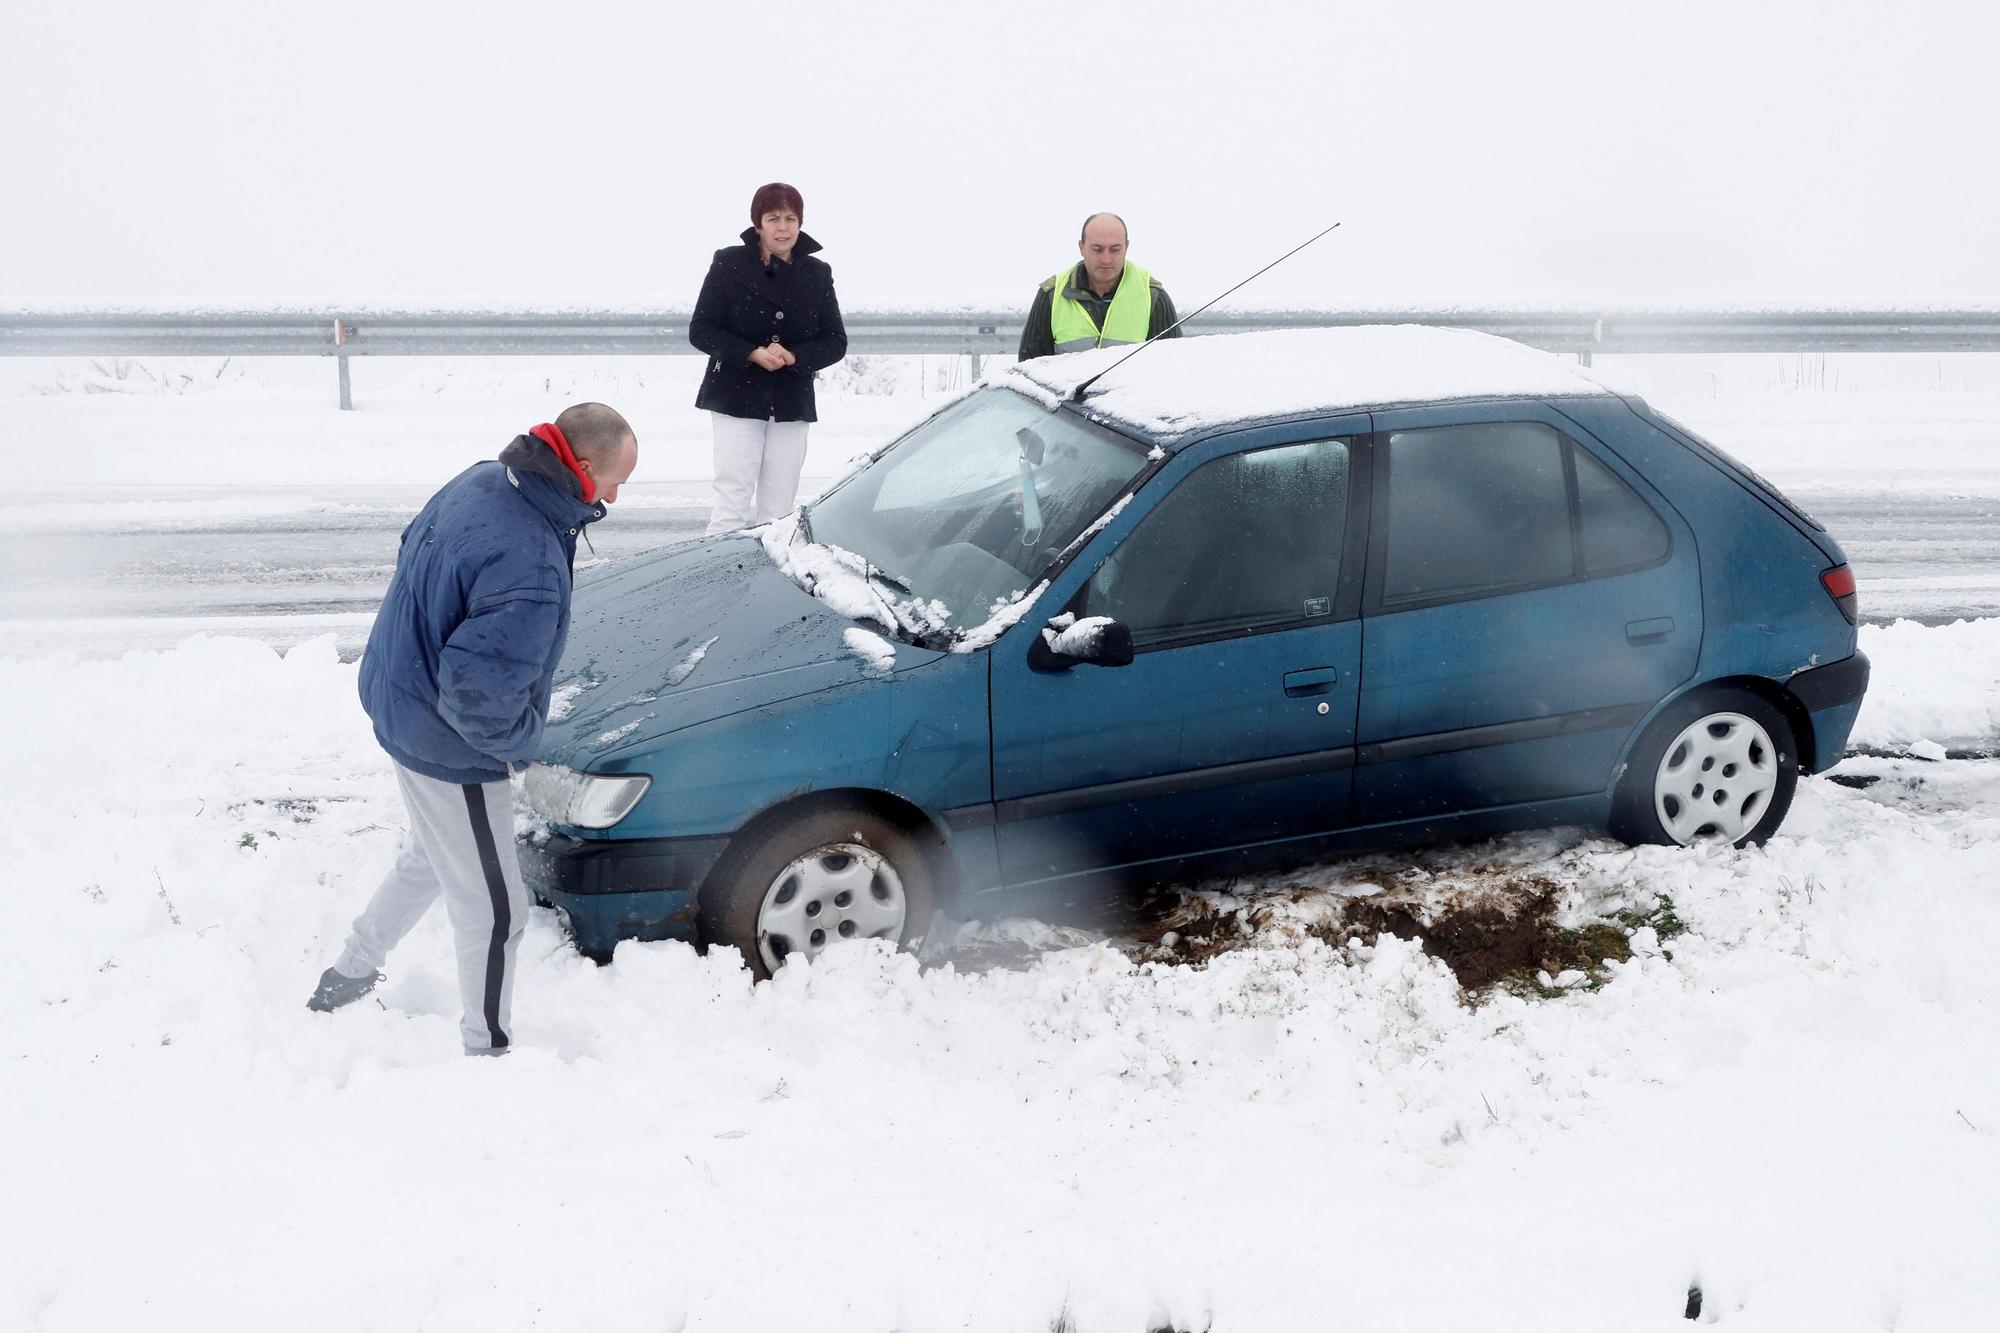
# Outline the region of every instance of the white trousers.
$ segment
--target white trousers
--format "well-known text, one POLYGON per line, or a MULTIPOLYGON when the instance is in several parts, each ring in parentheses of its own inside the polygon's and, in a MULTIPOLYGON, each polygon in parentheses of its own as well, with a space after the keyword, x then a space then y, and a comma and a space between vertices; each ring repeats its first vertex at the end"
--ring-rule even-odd
POLYGON ((334 968, 344 975, 359 978, 382 966, 389 953, 442 896, 453 931, 463 1007, 461 1034, 467 1052, 503 1051, 508 1045, 514 962, 529 906, 515 848, 512 792, 508 780, 458 786, 416 773, 398 764, 396 774, 410 819, 409 831, 396 860, 359 918, 334 968))
POLYGON ((766 523, 793 510, 804 460, 808 423, 745 419, 712 412, 714 508, 706 532, 712 535, 766 523))

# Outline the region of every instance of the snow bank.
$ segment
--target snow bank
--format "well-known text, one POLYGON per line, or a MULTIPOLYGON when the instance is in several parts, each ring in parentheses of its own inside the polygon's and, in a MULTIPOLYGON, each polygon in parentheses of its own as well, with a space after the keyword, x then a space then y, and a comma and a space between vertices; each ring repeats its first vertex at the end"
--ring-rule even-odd
POLYGON ((1933 627, 1902 620, 1886 627, 1862 626, 1859 647, 1870 659, 1872 679, 1851 740, 1852 745, 1904 749, 1923 741, 1951 747, 2000 749, 2000 617, 1933 627))
MULTIPOLYGON (((529 919, 516 998, 519 1050, 503 1062, 461 1058, 446 922, 435 913, 396 952, 378 999, 333 1016, 308 1015, 303 1000, 393 854, 403 820, 390 771, 354 701, 354 671, 321 639, 281 655, 251 642, 197 638, 170 652, 0 662, 0 794, 16 817, 0 980, 2 1327, 325 1328, 1047 1329, 1065 1312, 1080 1333, 1153 1329, 1676 1327, 1690 1281, 1724 1321, 1775 1330, 1979 1328, 2000 1298, 2000 1070, 2000 976, 1985 948, 2000 936, 2000 773, 1991 763, 1849 760, 1858 789, 1809 779, 1782 836, 1763 852, 1632 850, 1570 832, 1335 865, 1282 878, 1330 894, 1364 893, 1400 868, 1547 876, 1576 920, 1669 895, 1688 933, 1638 947, 1601 988, 1467 1006, 1444 967, 1409 941, 1254 935, 1204 969, 1136 963, 1099 938, 1032 929, 1019 967, 975 973, 856 946, 755 987, 733 956, 627 944, 607 970, 576 957, 544 910, 529 919)), ((1928 663, 1990 652, 1986 623, 1880 634, 1876 689, 1922 696, 1928 663)))

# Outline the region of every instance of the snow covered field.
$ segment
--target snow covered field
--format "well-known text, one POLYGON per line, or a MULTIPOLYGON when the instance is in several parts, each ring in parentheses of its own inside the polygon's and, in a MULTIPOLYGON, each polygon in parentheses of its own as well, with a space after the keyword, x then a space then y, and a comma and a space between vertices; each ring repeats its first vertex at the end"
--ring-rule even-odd
MULTIPOLYGON (((2000 762, 1951 756, 2000 748, 2000 619, 1865 627, 1876 676, 1855 740, 1871 752, 1803 784, 1784 832, 1761 852, 1630 850, 1572 829, 1190 890, 1183 915, 1235 947, 1176 948, 1032 921, 971 923, 930 965, 858 947, 754 988, 734 957, 628 944, 605 970, 578 958, 540 910, 523 945, 513 1057, 461 1059, 446 923, 428 919, 397 953, 379 998, 326 1018, 302 1002, 395 850, 404 815, 332 637, 303 626, 283 647, 215 634, 159 651, 0 649, 0 792, 18 827, 5 863, 14 902, 0 976, 0 1328, 509 1328, 1130 1330, 1679 1328, 1694 1285, 1705 1321, 1743 1330, 1961 1330, 1990 1327, 2000 1295, 2000 979, 2000 762), (1445 913, 1469 902, 1543 900, 1568 932, 1611 921, 1629 953, 1586 974, 1470 991, 1418 942, 1330 925, 1355 896, 1445 913)), ((426 488, 571 397, 618 398, 590 377, 545 386, 508 371, 470 392, 396 393, 349 417, 325 409, 330 387, 247 379, 203 395, 8 395, 8 410, 38 456, 89 462, 0 501, 6 523, 97 524, 112 503, 200 521, 240 496, 277 514, 321 486, 426 488)), ((1670 383, 1653 397, 1791 490, 2000 499, 2000 400, 1988 393, 1703 393, 1670 383)), ((660 487, 705 476, 702 427, 683 391, 620 379, 660 487)), ((940 399, 843 393, 814 437, 817 476, 940 399)))
MULTIPOLYGON (((1022 923, 967 930, 969 953, 1012 944, 1017 966, 981 972, 858 949, 754 988, 733 956, 627 944, 606 970, 578 958, 539 910, 522 949, 516 1055, 498 1063, 459 1057, 446 925, 437 914, 402 947, 379 998, 328 1018, 305 1012, 302 999, 394 851, 402 819, 391 776, 353 701, 353 671, 323 638, 282 654, 245 640, 205 639, 116 660, 0 660, 14 905, 0 977, 7 1152, 0 1155, 0 1326, 57 1330, 152 1328, 1048 1329, 1067 1308, 1079 1329, 1677 1327, 1691 1282, 1727 1326, 1751 1329, 1972 1329, 2000 1302, 2000 1074, 1989 1057, 2000 1043, 2000 765, 1856 758, 1841 771, 1868 787, 1807 780, 1783 834, 1762 853, 1633 851, 1571 831, 1286 876, 1309 891, 1205 967, 1137 963, 1096 937, 1022 923), (1303 930, 1327 897, 1399 889, 1437 897, 1544 881, 1567 925, 1671 903, 1686 933, 1641 932, 1598 989, 1465 1000, 1444 964, 1392 935, 1326 943, 1303 930)), ((2000 736, 2000 622, 1866 632, 1879 675, 1858 739, 1887 749, 2000 736)))

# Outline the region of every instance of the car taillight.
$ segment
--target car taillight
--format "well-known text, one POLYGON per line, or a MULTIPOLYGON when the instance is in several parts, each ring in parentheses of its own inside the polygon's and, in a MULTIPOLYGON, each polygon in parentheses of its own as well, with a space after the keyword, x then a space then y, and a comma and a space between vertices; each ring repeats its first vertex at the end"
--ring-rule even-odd
POLYGON ((1846 563, 1824 570, 1820 576, 1822 584, 1846 620, 1852 625, 1858 623, 1858 599, 1855 579, 1851 569, 1846 563))

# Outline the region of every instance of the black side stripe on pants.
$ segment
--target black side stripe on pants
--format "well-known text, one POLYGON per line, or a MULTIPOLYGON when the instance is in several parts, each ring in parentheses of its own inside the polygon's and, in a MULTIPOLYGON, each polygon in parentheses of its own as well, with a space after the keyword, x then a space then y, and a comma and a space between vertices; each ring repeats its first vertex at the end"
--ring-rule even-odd
POLYGON ((500 1025, 499 1014, 505 959, 505 943, 511 927, 508 897, 496 845, 484 801, 482 787, 478 784, 462 784, 470 822, 491 902, 493 924, 487 959, 484 995, 484 1014, 492 1048, 506 1048, 510 1041, 500 1025))

